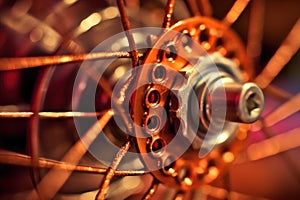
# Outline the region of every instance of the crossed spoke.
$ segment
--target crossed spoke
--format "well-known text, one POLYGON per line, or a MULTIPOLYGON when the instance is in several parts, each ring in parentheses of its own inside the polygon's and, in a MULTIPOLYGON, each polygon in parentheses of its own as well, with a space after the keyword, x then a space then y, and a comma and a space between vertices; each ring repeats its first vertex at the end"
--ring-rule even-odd
MULTIPOLYGON (((89 147, 102 131, 102 130, 114 114, 112 110, 108 110, 90 129, 86 132, 82 138, 75 143, 72 147, 65 155, 61 161, 71 164, 72 166, 76 166, 87 151, 89 147)), ((52 199, 69 177, 74 169, 64 170, 58 169, 57 167, 53 167, 38 184, 35 190, 32 191, 26 199, 38 199, 38 194, 42 194, 43 197, 47 199, 52 199)))

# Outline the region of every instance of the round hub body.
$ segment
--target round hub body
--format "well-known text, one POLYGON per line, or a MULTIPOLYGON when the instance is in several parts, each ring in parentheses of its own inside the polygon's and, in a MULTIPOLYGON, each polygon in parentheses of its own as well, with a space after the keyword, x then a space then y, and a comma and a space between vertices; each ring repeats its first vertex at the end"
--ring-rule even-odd
POLYGON ((253 83, 244 83, 250 80, 253 73, 251 64, 247 62, 244 48, 239 38, 230 28, 219 22, 210 18, 196 17, 184 21, 180 21, 163 34, 155 43, 153 47, 148 53, 141 68, 137 70, 136 82, 138 86, 134 96, 131 101, 132 114, 135 124, 142 128, 135 128, 136 142, 144 163, 157 179, 170 186, 184 191, 215 180, 234 159, 239 151, 242 141, 247 138, 247 124, 257 120, 261 113, 263 105, 263 95, 260 89, 253 83))

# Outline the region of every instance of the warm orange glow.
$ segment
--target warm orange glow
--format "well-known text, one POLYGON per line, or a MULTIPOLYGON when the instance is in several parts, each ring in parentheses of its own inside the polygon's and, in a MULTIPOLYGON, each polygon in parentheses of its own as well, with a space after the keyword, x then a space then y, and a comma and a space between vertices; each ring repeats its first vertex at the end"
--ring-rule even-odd
POLYGON ((234 161, 235 157, 233 153, 231 152, 226 152, 222 155, 222 160, 223 158, 224 162, 229 163, 234 161))
POLYGON ((116 7, 109 7, 105 9, 101 12, 103 19, 104 20, 111 19, 117 17, 119 14, 118 8, 116 7))
POLYGON ((193 182, 192 181, 189 177, 185 177, 183 181, 184 184, 188 186, 191 186, 193 182))
POLYGON ((207 175, 210 179, 214 179, 219 175, 219 171, 218 168, 213 166, 214 167, 209 167, 208 170, 208 175, 207 175))

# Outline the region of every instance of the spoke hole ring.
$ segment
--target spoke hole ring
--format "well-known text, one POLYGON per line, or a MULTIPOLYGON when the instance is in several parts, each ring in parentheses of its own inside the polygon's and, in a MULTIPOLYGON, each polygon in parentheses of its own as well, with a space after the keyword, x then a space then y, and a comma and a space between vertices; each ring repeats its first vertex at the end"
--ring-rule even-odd
POLYGON ((161 122, 159 117, 155 115, 151 115, 153 116, 148 116, 146 119, 145 126, 146 124, 146 130, 148 133, 148 134, 152 135, 158 133, 158 132, 160 129, 161 122))
POLYGON ((166 70, 164 66, 160 65, 156 65, 153 70, 153 72, 152 76, 155 81, 157 81, 162 82, 166 77, 166 70))
POLYGON ((152 137, 150 144, 149 142, 148 151, 152 153, 152 155, 158 157, 162 157, 163 154, 165 150, 166 143, 164 139, 159 137, 154 139, 152 137))
POLYGON ((159 104, 160 102, 160 95, 159 91, 154 89, 150 89, 146 95, 145 101, 148 108, 149 107, 153 107, 159 104))

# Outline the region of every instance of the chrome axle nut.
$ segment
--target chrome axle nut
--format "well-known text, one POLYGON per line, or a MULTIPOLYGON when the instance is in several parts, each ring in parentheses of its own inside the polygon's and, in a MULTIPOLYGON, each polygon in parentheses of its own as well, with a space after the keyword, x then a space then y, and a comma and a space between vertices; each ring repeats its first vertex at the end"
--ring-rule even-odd
MULTIPOLYGON (((259 87, 255 84, 250 82, 244 84, 233 82, 226 82, 219 85, 208 95, 207 102, 209 108, 213 107, 212 104, 219 105, 226 105, 226 119, 227 121, 243 123, 252 123, 259 119, 262 113, 264 105, 264 97, 263 93, 259 87)), ((206 111, 211 113, 211 110, 206 111)))

